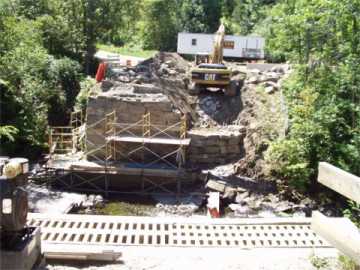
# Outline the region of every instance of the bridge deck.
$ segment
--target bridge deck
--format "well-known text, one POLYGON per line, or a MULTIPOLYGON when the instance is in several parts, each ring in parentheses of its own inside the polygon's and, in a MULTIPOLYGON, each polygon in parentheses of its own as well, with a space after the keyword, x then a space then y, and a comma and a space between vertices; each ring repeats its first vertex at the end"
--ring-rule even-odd
POLYGON ((312 231, 310 227, 310 219, 304 218, 241 219, 219 219, 197 218, 170 218, 103 216, 95 215, 64 215, 28 214, 28 225, 41 227, 43 245, 45 253, 47 248, 62 247, 66 250, 70 246, 77 246, 88 247, 100 246, 104 249, 110 249, 114 247, 137 246, 170 247, 181 247, 236 248, 245 249, 268 248, 325 248, 330 247, 328 243, 312 231))

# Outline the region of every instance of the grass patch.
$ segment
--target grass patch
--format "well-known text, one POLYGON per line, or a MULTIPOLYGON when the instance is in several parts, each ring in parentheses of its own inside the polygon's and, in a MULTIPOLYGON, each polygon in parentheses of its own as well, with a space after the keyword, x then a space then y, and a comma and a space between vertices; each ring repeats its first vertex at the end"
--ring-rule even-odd
POLYGON ((138 204, 134 203, 126 202, 113 201, 113 202, 106 203, 105 207, 99 208, 96 209, 98 214, 105 215, 110 215, 129 216, 149 216, 151 211, 154 207, 153 205, 149 204, 138 204))
POLYGON ((329 269, 329 262, 327 258, 321 258, 323 257, 315 256, 314 254, 310 257, 310 261, 313 266, 317 269, 319 270, 324 269, 329 269))
POLYGON ((350 258, 346 256, 342 255, 341 254, 338 258, 338 260, 340 264, 340 269, 343 270, 356 270, 357 268, 356 263, 350 258))
POLYGON ((155 55, 158 51, 154 50, 144 50, 140 48, 136 47, 125 46, 119 47, 111 45, 97 44, 97 49, 120 54, 130 56, 145 58, 149 58, 155 55))

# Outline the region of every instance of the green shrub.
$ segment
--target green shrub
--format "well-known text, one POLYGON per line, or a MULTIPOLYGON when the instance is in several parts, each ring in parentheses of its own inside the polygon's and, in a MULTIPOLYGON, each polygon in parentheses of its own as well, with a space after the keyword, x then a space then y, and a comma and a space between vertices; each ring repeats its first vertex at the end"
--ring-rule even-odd
POLYGON ((88 100, 88 99, 93 92, 94 91, 95 91, 96 80, 89 77, 87 77, 80 83, 81 87, 81 89, 77 97, 76 96, 76 101, 75 108, 78 110, 85 110, 87 106, 88 100))
POLYGON ((337 69, 321 66, 314 69, 309 73, 306 66, 298 66, 291 76, 282 87, 286 98, 289 113, 290 125, 286 138, 272 142, 265 155, 270 172, 277 177, 285 179, 294 187, 305 191, 312 187, 316 182, 318 162, 323 161, 329 162, 336 166, 356 174, 360 163, 359 145, 359 130, 353 128, 352 117, 359 109, 359 105, 352 103, 348 96, 343 94, 338 82, 343 82, 346 75, 346 69, 341 66, 337 69))
POLYGON ((49 125, 67 125, 69 120, 68 116, 72 109, 75 104, 76 97, 80 90, 81 71, 81 67, 79 63, 68 58, 64 58, 60 59, 54 59, 50 64, 48 71, 48 82, 50 86, 52 94, 49 100, 49 125))

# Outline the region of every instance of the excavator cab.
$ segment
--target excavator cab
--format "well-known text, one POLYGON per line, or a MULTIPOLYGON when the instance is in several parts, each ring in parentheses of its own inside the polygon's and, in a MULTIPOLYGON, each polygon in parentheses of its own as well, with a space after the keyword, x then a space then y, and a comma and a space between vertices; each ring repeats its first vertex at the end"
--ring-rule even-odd
POLYGON ((209 63, 210 61, 210 57, 208 53, 197 53, 195 56, 195 64, 196 66, 204 63, 209 63))
POLYGON ((195 62, 196 66, 191 71, 191 85, 189 90, 191 94, 199 94, 202 90, 206 90, 215 91, 223 90, 225 95, 231 96, 235 96, 237 91, 237 86, 236 82, 231 81, 231 77, 232 73, 223 63, 223 48, 225 32, 225 29, 223 25, 221 25, 215 35, 214 46, 212 55, 204 54, 197 54, 195 57, 195 62))

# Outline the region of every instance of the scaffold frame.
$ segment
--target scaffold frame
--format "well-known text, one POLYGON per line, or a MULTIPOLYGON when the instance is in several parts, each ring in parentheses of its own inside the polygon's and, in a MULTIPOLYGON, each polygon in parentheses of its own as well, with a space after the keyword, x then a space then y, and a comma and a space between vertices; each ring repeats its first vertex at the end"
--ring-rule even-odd
MULTIPOLYGON (((70 165, 68 169, 60 168, 49 168, 51 182, 58 181, 67 189, 76 191, 79 190, 91 192, 102 193, 106 196, 112 193, 139 194, 153 194, 160 190, 160 193, 165 193, 177 195, 181 194, 181 181, 179 176, 183 170, 183 166, 185 162, 185 148, 191 140, 186 138, 187 127, 186 122, 186 118, 184 115, 179 122, 169 125, 156 125, 151 122, 151 113, 147 112, 142 116, 140 120, 134 123, 121 123, 117 122, 116 111, 114 110, 90 125, 82 123, 79 125, 76 119, 83 119, 83 114, 81 111, 72 113, 69 129, 73 137, 72 144, 72 152, 76 149, 81 149, 86 160, 93 160, 101 166, 101 171, 79 170, 70 165), (119 171, 114 171, 114 167, 120 160, 128 162, 134 166, 134 170, 141 179, 141 189, 134 191, 118 191, 109 189, 109 175, 126 173, 119 171), (164 170, 175 171, 170 176, 166 173, 170 180, 157 183, 151 179, 147 170, 151 168, 158 163, 168 166, 164 170), (118 141, 114 139, 121 134, 126 134, 132 138, 136 138, 135 143, 141 141, 126 154, 116 148, 118 141), (175 149, 164 154, 159 154, 147 146, 150 139, 150 143, 156 143, 158 139, 163 145, 170 141, 175 147, 175 149), (144 154, 141 162, 131 158, 131 154, 140 152, 150 154, 154 157, 151 161, 145 161, 144 154), (90 128, 92 133, 99 137, 103 143, 93 142, 87 135, 90 128), (177 183, 176 192, 167 188, 166 185, 172 183, 177 183), (170 162, 166 159, 171 156, 175 156, 176 163, 170 162), (82 145, 79 145, 79 137, 83 138, 82 145), (96 184, 99 180, 103 182, 102 186, 96 184), (92 188, 80 188, 84 184, 92 188), (86 178, 82 177, 84 173, 88 174, 86 178), (71 179, 64 180, 65 176, 71 179)), ((54 133, 49 132, 49 146, 53 145, 54 137, 52 137, 54 133)), ((161 172, 158 177, 164 177, 161 172)), ((121 144, 126 146, 126 141, 121 144)), ((160 172, 162 168, 155 170, 160 172)), ((58 127, 52 127, 53 130, 58 127)), ((70 153, 66 151, 65 155, 70 153)))

